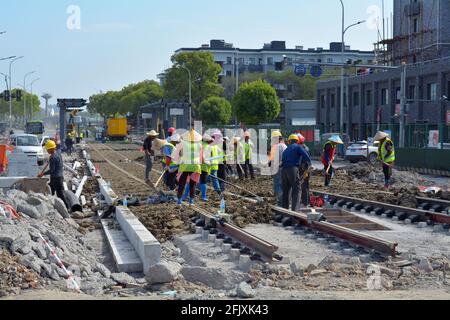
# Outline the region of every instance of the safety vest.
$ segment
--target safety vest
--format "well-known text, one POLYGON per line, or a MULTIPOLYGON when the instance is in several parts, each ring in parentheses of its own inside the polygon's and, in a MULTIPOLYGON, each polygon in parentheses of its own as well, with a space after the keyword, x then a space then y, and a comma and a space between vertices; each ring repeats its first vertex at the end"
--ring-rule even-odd
POLYGON ((201 144, 198 142, 192 142, 184 141, 183 146, 180 166, 179 169, 180 172, 201 173, 201 154, 200 156, 201 148, 201 144))
MULTIPOLYGON (((208 143, 204 142, 202 143, 203 147, 203 157, 205 160, 209 158, 210 158, 211 152, 212 152, 211 148, 208 143)), ((209 164, 203 163, 201 165, 201 171, 206 173, 210 174, 211 170, 211 166, 209 164)))
POLYGON ((253 144, 250 140, 249 142, 245 142, 244 146, 245 156, 245 160, 251 160, 251 157, 253 149, 253 144))
MULTIPOLYGON (((175 146, 170 143, 166 143, 163 147, 163 151, 166 148, 170 148, 170 156, 172 156, 174 152, 175 148, 175 146)), ((177 165, 173 160, 173 158, 170 159, 172 159, 170 164, 169 167, 176 167, 177 165)), ((166 164, 165 157, 169 156, 165 154, 164 157, 161 162, 162 162, 164 166, 166 164)))
MULTIPOLYGON (((220 150, 219 146, 215 145, 217 146, 211 146, 210 151, 211 149, 211 157, 213 158, 218 157, 223 155, 223 151, 220 151, 220 150)), ((211 161, 211 171, 218 171, 220 162, 221 162, 220 159, 216 159, 211 161)))
POLYGON ((236 163, 237 164, 243 164, 245 161, 245 152, 241 152, 243 151, 242 145, 243 144, 239 143, 235 146, 234 147, 234 160, 236 163))
POLYGON ((386 138, 384 142, 379 146, 379 160, 380 160, 386 163, 390 164, 394 162, 395 162, 396 158, 394 145, 392 141, 388 138, 386 138), (388 152, 386 148, 387 143, 391 143, 392 145, 392 152, 391 152, 388 157, 388 152))

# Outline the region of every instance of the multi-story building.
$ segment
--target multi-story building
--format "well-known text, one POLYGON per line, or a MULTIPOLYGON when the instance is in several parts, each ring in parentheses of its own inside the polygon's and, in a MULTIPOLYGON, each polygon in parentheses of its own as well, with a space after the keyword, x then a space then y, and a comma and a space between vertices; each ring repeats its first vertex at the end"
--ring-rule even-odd
MULTIPOLYGON (((197 48, 183 48, 179 49, 174 53, 189 52, 211 52, 214 56, 216 61, 222 68, 221 77, 230 77, 235 75, 235 71, 238 65, 239 73, 250 72, 250 73, 257 72, 281 71, 288 66, 292 68, 297 64, 308 63, 331 63, 342 62, 341 52, 342 48, 341 43, 331 43, 329 48, 305 48, 301 45, 291 49, 287 48, 285 41, 275 41, 265 44, 261 49, 249 49, 235 48, 233 44, 227 43, 223 40, 211 40, 210 43, 197 48)), ((347 59, 358 60, 366 64, 372 64, 375 59, 375 55, 374 51, 368 51, 352 50, 348 45, 346 48, 346 55, 347 59)))
MULTIPOLYGON (((407 75, 406 88, 407 104, 405 112, 407 125, 426 128, 436 130, 446 123, 449 102, 444 98, 450 94, 450 41, 446 40, 450 38, 450 1, 430 0, 394 0, 394 33, 393 38, 382 42, 387 45, 387 55, 382 59, 376 59, 381 64, 387 64, 393 66, 400 66, 403 61, 407 63, 407 75)), ((348 77, 348 85, 345 89, 345 100, 349 103, 344 105, 344 131, 350 134, 352 139, 365 139, 369 136, 373 135, 377 128, 388 128, 394 131, 394 138, 398 138, 400 106, 400 69, 398 70, 382 71, 367 75, 348 77)), ((317 88, 317 123, 323 127, 325 131, 335 131, 339 129, 341 107, 340 102, 341 86, 340 79, 328 81, 319 81, 317 88)), ((448 141, 448 127, 442 133, 444 141, 448 141)), ((412 129, 411 136, 418 133, 419 129, 412 129)), ((425 142, 428 132, 421 132, 425 142)))

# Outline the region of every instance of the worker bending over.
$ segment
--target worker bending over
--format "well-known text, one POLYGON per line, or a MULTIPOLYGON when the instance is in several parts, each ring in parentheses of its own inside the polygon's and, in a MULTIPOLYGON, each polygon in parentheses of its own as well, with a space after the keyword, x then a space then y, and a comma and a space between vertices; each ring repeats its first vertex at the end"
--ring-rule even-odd
POLYGON ((340 137, 336 135, 337 136, 334 136, 330 137, 323 147, 323 151, 322 162, 324 166, 325 174, 325 187, 329 187, 333 176, 334 176, 334 169, 333 164, 335 160, 336 154, 336 149, 337 145, 341 145, 344 144, 340 137))
POLYGON ((300 167, 304 165, 308 170, 311 165, 311 159, 304 149, 298 144, 299 140, 298 135, 292 134, 288 140, 289 144, 287 148, 283 153, 282 160, 282 172, 283 208, 288 209, 290 208, 290 194, 291 196, 291 210, 296 211, 299 205, 300 189, 300 174, 299 176, 300 167))
POLYGON ((284 143, 284 139, 280 131, 273 131, 271 136, 272 140, 272 145, 269 157, 269 162, 270 172, 273 178, 273 188, 274 194, 277 198, 277 205, 282 207, 283 201, 283 191, 281 181, 281 171, 282 157, 284 152, 287 148, 286 144, 284 143))
POLYGON ((193 129, 182 135, 182 142, 177 147, 175 151, 175 162, 180 164, 179 167, 178 180, 179 184, 178 191, 178 205, 181 205, 183 200, 183 194, 187 185, 189 185, 190 203, 192 205, 194 204, 196 188, 197 183, 200 181, 201 171, 201 165, 203 161, 202 153, 203 155, 201 140, 202 142, 202 136, 193 129))
POLYGON ((45 172, 41 172, 39 175, 40 178, 47 175, 50 175, 50 186, 52 195, 57 195, 65 204, 68 208, 64 193, 64 164, 61 152, 56 150, 57 144, 52 140, 48 140, 45 147, 50 156, 49 161, 49 170, 45 172))
POLYGON ((382 162, 384 177, 385 175, 385 189, 389 189, 391 184, 392 171, 396 158, 394 144, 387 133, 383 132, 378 132, 375 137, 374 140, 379 142, 378 159, 382 162))

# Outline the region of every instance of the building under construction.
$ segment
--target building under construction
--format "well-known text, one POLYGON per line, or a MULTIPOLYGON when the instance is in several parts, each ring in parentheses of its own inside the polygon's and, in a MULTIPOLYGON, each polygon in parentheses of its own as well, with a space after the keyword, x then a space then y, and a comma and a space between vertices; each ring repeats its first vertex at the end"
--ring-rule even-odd
POLYGON ((377 62, 381 64, 394 65, 398 65, 402 62, 413 63, 437 59, 441 57, 450 56, 450 2, 445 0, 428 0, 424 1, 416 0, 394 0, 393 36, 388 39, 383 39, 374 45, 377 56, 377 62))

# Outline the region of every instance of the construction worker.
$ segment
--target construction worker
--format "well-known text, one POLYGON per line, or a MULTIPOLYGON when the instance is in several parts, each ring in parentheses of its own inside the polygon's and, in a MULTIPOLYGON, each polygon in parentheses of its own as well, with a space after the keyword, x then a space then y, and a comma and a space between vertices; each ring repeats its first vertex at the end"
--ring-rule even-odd
MULTIPOLYGON (((310 195, 309 191, 310 187, 310 172, 311 166, 307 166, 306 162, 302 162, 301 166, 300 164, 299 174, 301 185, 301 202, 304 207, 307 207, 310 203, 310 195)), ((302 134, 298 133, 297 135, 299 139, 299 145, 304 149, 306 153, 310 156, 310 152, 309 149, 305 143, 306 139, 302 134)))
POLYGON ((245 164, 245 151, 243 145, 242 147, 241 138, 239 137, 234 137, 233 140, 233 159, 235 163, 236 167, 236 170, 238 174, 239 180, 243 180, 244 176, 244 171, 242 166, 245 164))
POLYGON ((149 132, 148 131, 146 139, 144 141, 143 147, 145 154, 145 161, 146 165, 145 174, 145 181, 146 183, 150 183, 150 179, 149 179, 153 166, 153 158, 155 155, 153 148, 152 149, 154 140, 160 135, 154 130, 153 130, 149 132))
POLYGON ((294 134, 288 138, 289 145, 283 153, 282 158, 282 171, 281 176, 282 180, 283 198, 282 207, 288 210, 290 206, 289 199, 291 195, 291 210, 296 211, 299 205, 300 195, 300 179, 299 172, 300 168, 304 163, 308 170, 311 165, 311 159, 304 149, 298 144, 299 140, 298 135, 294 134))
POLYGON ((284 152, 287 148, 286 144, 284 143, 284 139, 280 131, 274 131, 271 136, 272 140, 272 145, 269 157, 269 165, 272 177, 273 177, 273 189, 274 193, 277 198, 277 205, 282 206, 283 189, 281 183, 281 170, 282 156, 284 152))
POLYGON ((190 205, 194 204, 196 188, 197 183, 200 181, 201 171, 201 165, 203 161, 202 153, 203 155, 201 140, 202 142, 202 136, 193 129, 182 135, 182 142, 176 147, 174 158, 176 163, 179 163, 179 167, 178 180, 179 184, 178 191, 178 205, 181 205, 183 200, 183 194, 187 185, 189 185, 190 205))
POLYGON ((226 171, 224 165, 226 162, 226 158, 225 154, 223 150, 223 137, 220 131, 218 131, 212 134, 213 143, 210 145, 211 151, 211 158, 221 157, 219 159, 215 159, 211 161, 211 170, 210 179, 212 182, 214 189, 220 197, 225 190, 224 183, 215 178, 219 178, 222 180, 226 181, 226 171))
POLYGON ((73 132, 69 132, 65 140, 66 150, 68 155, 70 155, 72 154, 74 142, 73 137, 73 132))
POLYGON ((53 140, 48 140, 45 147, 50 156, 49 161, 49 170, 45 172, 41 172, 39 175, 40 178, 47 175, 50 175, 50 186, 52 194, 55 195, 55 194, 65 203, 67 208, 67 203, 64 194, 64 165, 62 156, 60 152, 56 150, 57 146, 53 140))
POLYGON ((388 134, 384 132, 378 132, 375 137, 374 140, 379 142, 378 156, 378 160, 382 162, 384 177, 385 175, 385 189, 389 189, 391 184, 392 170, 393 169, 395 160, 396 160, 395 149, 393 141, 390 139, 388 134))
POLYGON ((170 142, 167 142, 163 147, 163 151, 164 161, 163 165, 165 172, 165 182, 170 191, 175 190, 176 186, 176 178, 178 171, 179 166, 174 162, 173 157, 176 147, 181 141, 181 135, 176 134, 171 137, 170 142))
POLYGON ((329 187, 333 176, 334 176, 334 171, 333 164, 335 160, 336 154, 336 150, 338 145, 342 145, 344 144, 341 138, 337 135, 330 137, 323 147, 323 151, 322 162, 324 166, 325 174, 325 187, 329 187))
POLYGON ((250 132, 246 131, 244 135, 244 139, 245 139, 244 143, 245 161, 244 168, 245 178, 248 179, 248 173, 250 172, 251 179, 253 180, 255 179, 254 170, 254 166, 253 168, 251 157, 252 159, 252 154, 254 145, 252 141, 250 140, 251 136, 250 132))
POLYGON ((203 137, 202 147, 203 155, 203 159, 204 159, 201 165, 200 189, 201 193, 201 197, 204 202, 208 202, 207 193, 207 184, 209 176, 211 172, 211 161, 205 160, 212 157, 211 152, 210 144, 214 141, 212 137, 208 134, 204 134, 203 137))
POLYGON ((176 130, 174 127, 172 127, 168 129, 168 135, 167 142, 171 142, 171 137, 175 134, 176 130))

